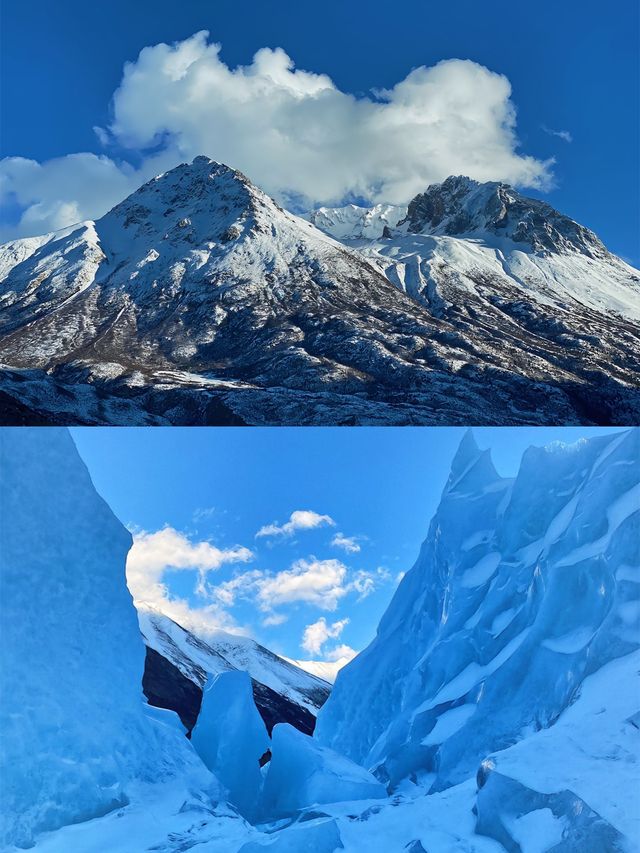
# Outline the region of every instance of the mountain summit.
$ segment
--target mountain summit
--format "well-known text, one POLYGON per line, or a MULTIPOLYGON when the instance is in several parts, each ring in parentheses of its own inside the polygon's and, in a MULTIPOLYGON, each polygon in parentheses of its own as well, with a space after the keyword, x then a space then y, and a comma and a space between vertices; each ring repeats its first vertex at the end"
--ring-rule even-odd
POLYGON ((594 259, 609 259, 609 253, 595 234, 557 211, 547 203, 523 196, 507 184, 494 182, 480 183, 463 176, 452 176, 440 184, 432 185, 423 193, 416 196, 409 205, 406 218, 399 225, 406 224, 408 232, 435 235, 462 236, 494 234, 525 245, 535 252, 540 254, 577 252, 594 259))
POLYGON ((239 172, 202 156, 151 180, 99 220, 40 237, 15 241, 0 248, 0 419, 3 423, 258 424, 626 423, 639 416, 640 275, 607 251, 591 232, 539 201, 524 198, 506 185, 451 178, 414 198, 406 210, 387 206, 317 211, 309 221, 288 213, 239 172))

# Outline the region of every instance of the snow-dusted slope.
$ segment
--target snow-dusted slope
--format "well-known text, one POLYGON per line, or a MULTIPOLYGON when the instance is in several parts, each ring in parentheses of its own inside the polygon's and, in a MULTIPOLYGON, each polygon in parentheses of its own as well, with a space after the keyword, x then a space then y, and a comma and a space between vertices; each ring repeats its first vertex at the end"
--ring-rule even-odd
MULTIPOLYGON (((496 474, 488 452, 480 452, 468 432, 454 461, 451 474, 415 567, 406 575, 381 622, 375 641, 339 674, 331 696, 319 716, 316 738, 370 768, 394 785, 409 777, 436 792, 473 778, 489 754, 499 753, 495 766, 528 789, 528 808, 512 804, 513 817, 550 805, 530 792, 561 794, 567 787, 591 809, 612 824, 607 832, 627 834, 634 806, 627 775, 638 777, 640 769, 631 748, 633 715, 640 712, 640 691, 631 656, 640 646, 640 429, 571 444, 528 449, 515 480, 505 480, 496 474), (544 768, 536 762, 537 743, 553 752, 567 739, 564 755, 568 763, 580 751, 579 773, 568 764, 559 772, 560 757, 544 768), (610 785, 616 789, 617 808, 604 807, 614 797, 599 791, 605 766, 610 785), (577 787, 572 773, 584 778, 577 787), (602 727, 594 718, 603 713, 602 727)), ((494 781, 486 792, 482 786, 478 803, 485 827, 508 802, 498 792, 492 806, 489 791, 501 787, 494 781)), ((570 823, 571 795, 556 802, 558 815, 570 823)), ((494 769, 490 762, 479 776, 481 787, 494 769)))
POLYGON ((367 423, 630 423, 640 415, 639 274, 607 252, 595 235, 540 202, 523 198, 506 186, 452 178, 412 200, 407 212, 387 206, 315 211, 312 223, 289 214, 237 172, 201 156, 149 182, 97 222, 0 247, 0 416, 3 422, 130 423, 330 424, 367 423))
MULTIPOLYGON (((153 611, 140 609, 139 614, 140 627, 147 646, 157 652, 174 666, 201 691, 208 676, 230 671, 246 671, 252 678, 254 689, 254 699, 270 731, 276 722, 288 721, 309 734, 313 729, 318 711, 329 695, 330 687, 326 681, 302 670, 290 662, 278 656, 249 638, 220 631, 204 640, 187 631, 165 615, 153 611)), ((191 704, 198 704, 197 708, 189 709, 198 714, 200 694, 190 698, 191 704)))
POLYGON ((301 669, 314 675, 324 680, 329 683, 333 684, 339 670, 349 661, 346 657, 335 661, 324 661, 287 659, 293 664, 301 669))
POLYGON ((382 237, 386 229, 393 228, 406 217, 408 207, 380 204, 370 207, 362 207, 351 204, 340 208, 333 208, 321 207, 309 214, 308 219, 318 228, 338 240, 343 241, 362 238, 367 239, 373 239, 382 237))
MULTIPOLYGON (((341 235, 345 243, 356 248, 383 271, 398 287, 446 317, 461 302, 477 302, 484 312, 500 320, 497 309, 526 325, 526 312, 537 324, 539 332, 544 332, 544 323, 564 323, 578 332, 610 314, 638 323, 640 316, 640 273, 607 251, 595 234, 542 202, 522 196, 507 185, 495 183, 480 184, 463 177, 451 178, 416 197, 396 227, 365 235, 354 228, 341 235)), ((330 210, 317 220, 319 227, 334 234, 330 210)))
POLYGON ((0 434, 0 848, 30 847, 36 834, 100 816, 127 803, 132 790, 142 782, 159 782, 194 772, 205 788, 208 776, 179 728, 147 716, 141 688, 144 652, 131 597, 125 585, 125 560, 132 538, 97 493, 67 430, 1 430, 0 434))

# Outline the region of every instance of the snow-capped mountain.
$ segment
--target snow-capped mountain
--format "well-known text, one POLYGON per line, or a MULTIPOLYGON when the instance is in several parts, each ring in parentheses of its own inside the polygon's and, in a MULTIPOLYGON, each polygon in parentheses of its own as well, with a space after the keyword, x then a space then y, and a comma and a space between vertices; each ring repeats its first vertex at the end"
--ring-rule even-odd
POLYGON ((100 220, 41 237, 15 241, 0 248, 0 409, 3 422, 159 424, 538 423, 629 423, 640 415, 640 274, 609 253, 591 232, 539 201, 524 198, 507 186, 452 178, 416 197, 406 211, 388 206, 317 210, 308 221, 286 212, 239 173, 201 156, 147 183, 100 220))
MULTIPOLYGON (((608 252, 595 234, 539 200, 524 197, 507 185, 493 182, 481 184, 464 177, 452 177, 415 197, 395 228, 387 226, 364 236, 358 228, 344 229, 339 239, 359 250, 401 289, 442 315, 453 318, 456 308, 474 302, 481 304, 484 312, 500 324, 502 312, 523 323, 527 312, 542 332, 545 321, 561 332, 561 324, 568 324, 579 335, 581 323, 603 321, 606 316, 640 322, 640 273, 608 252)), ((342 209, 326 210, 317 225, 337 237, 342 209)))
POLYGON ((488 451, 480 452, 469 432, 463 441, 416 565, 403 579, 370 646, 340 672, 330 698, 319 715, 316 738, 369 768, 394 788, 408 779, 434 793, 478 779, 476 832, 493 837, 509 850, 519 850, 516 838, 548 808, 555 831, 566 831, 574 846, 540 847, 545 850, 621 849, 639 836, 633 779, 638 777, 637 744, 639 633, 640 532, 640 429, 568 444, 528 449, 515 479, 503 479, 495 471, 488 451), (579 847, 588 838, 592 847, 579 847))
POLYGON ((147 647, 147 654, 143 687, 151 704, 176 711, 189 731, 193 728, 199 712, 203 689, 208 676, 230 671, 248 672, 252 680, 254 700, 270 735, 274 724, 286 721, 309 735, 315 729, 315 717, 330 693, 330 686, 326 681, 307 672, 273 653, 250 638, 219 631, 206 641, 197 637, 163 614, 154 611, 140 609, 138 613, 141 630, 147 647))
POLYGON ((384 234, 386 229, 394 228, 407 216, 407 207, 391 205, 379 204, 369 207, 362 207, 352 204, 339 208, 333 208, 321 207, 309 214, 308 218, 316 227, 338 240, 343 241, 362 238, 367 239, 379 238, 384 234))

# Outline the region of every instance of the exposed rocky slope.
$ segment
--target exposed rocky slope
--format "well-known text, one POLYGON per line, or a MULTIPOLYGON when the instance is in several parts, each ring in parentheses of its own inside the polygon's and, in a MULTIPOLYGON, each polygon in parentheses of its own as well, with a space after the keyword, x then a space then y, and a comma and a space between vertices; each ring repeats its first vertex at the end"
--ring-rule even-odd
POLYGON ((639 273, 608 253, 594 234, 541 202, 526 199, 508 187, 453 178, 413 199, 407 212, 386 206, 317 211, 311 218, 320 228, 285 211, 237 172, 201 156, 149 182, 100 220, 42 237, 16 241, 0 248, 0 419, 7 424, 31 418, 57 423, 169 424, 536 423, 629 423, 640 417, 639 273))

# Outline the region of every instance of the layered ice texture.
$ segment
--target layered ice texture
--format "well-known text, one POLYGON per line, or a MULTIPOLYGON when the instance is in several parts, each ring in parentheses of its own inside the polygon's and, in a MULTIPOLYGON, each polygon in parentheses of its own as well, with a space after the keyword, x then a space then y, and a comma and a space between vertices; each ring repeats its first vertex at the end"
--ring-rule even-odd
POLYGON ((97 493, 67 430, 20 429, 0 431, 0 614, 2 625, 0 648, 0 777, 2 791, 0 845, 30 846, 36 833, 101 816, 128 802, 130 783, 166 780, 177 772, 200 766, 174 714, 147 716, 140 687, 145 653, 132 600, 125 583, 125 560, 132 538, 97 493))
POLYGON ((254 703, 251 679, 247 672, 231 671, 214 676, 205 688, 198 720, 192 732, 192 743, 205 764, 228 791, 228 801, 234 805, 242 815, 251 820, 255 818, 262 784, 262 776, 260 772, 260 759, 268 750, 270 742, 265 725, 254 703))
MULTIPOLYGON (((640 631, 638 585, 640 578, 640 432, 635 430, 568 444, 528 449, 514 480, 498 476, 487 452, 480 451, 469 432, 463 440, 418 562, 402 581, 371 645, 339 674, 333 693, 319 716, 316 738, 373 770, 393 787, 410 778, 436 793, 479 774, 479 828, 487 828, 506 800, 495 775, 502 767, 528 791, 529 811, 542 812, 531 820, 559 820, 559 814, 577 831, 570 815, 591 811, 607 823, 608 844, 617 833, 633 838, 629 817, 635 810, 629 781, 638 774, 633 715, 640 710, 640 694, 636 669, 640 631), (602 776, 607 774, 618 798, 614 808, 602 776), (563 804, 550 805, 545 797, 559 795, 567 786, 563 804), (540 766, 543 744, 552 763, 540 766), (535 810, 532 790, 540 794, 535 810)), ((513 808, 513 819, 527 811, 521 803, 513 808)))
POLYGON ((386 798, 386 788, 366 770, 343 756, 326 747, 322 747, 313 739, 287 724, 279 724, 274 727, 272 735, 272 756, 265 782, 262 805, 263 816, 278 817, 290 815, 311 806, 344 801, 386 798))

